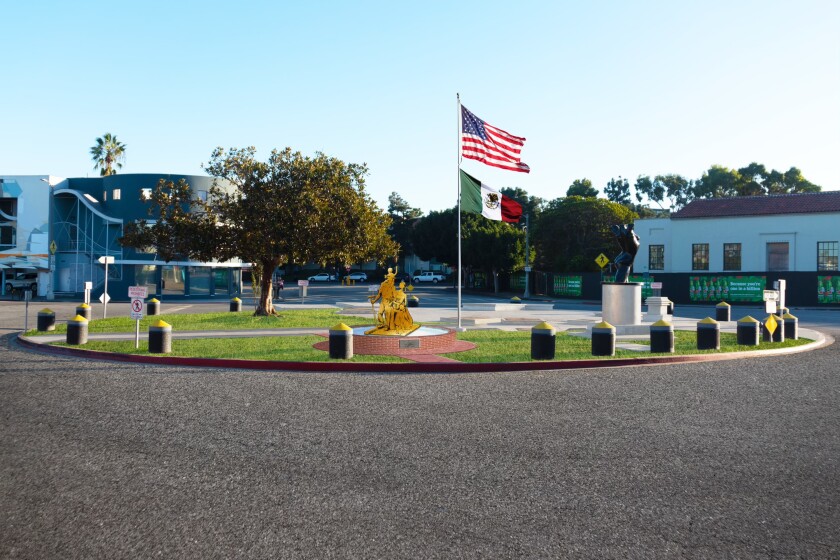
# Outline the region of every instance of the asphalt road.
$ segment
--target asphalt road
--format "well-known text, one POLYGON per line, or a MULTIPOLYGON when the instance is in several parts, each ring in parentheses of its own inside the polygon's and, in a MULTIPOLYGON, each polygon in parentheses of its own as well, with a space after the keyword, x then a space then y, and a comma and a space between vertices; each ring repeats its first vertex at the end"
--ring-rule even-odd
MULTIPOLYGON (((0 319, 0 558, 839 558, 840 549, 840 344, 792 356, 651 367, 505 374, 411 375, 296 374, 100 363, 31 353, 15 346, 14 331, 21 329, 22 304, 1 302, 0 319)), ((812 323, 837 338, 840 313, 820 311, 812 323)))

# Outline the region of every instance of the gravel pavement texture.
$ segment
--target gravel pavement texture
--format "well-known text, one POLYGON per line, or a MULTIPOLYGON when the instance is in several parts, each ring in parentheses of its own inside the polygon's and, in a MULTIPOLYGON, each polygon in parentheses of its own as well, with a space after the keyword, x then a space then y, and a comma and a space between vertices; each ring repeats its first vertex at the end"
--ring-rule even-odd
POLYGON ((17 346, 13 327, 0 328, 0 396, 0 558, 839 558, 840 547, 840 344, 790 356, 662 366, 498 374, 409 375, 288 373, 149 366, 88 361, 29 352, 17 346))

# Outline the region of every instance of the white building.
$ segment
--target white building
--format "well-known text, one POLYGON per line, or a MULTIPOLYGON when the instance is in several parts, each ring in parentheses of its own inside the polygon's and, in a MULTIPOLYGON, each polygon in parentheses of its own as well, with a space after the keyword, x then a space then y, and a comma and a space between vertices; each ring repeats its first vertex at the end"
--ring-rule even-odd
MULTIPOLYGON (((720 279, 747 276, 760 279, 767 284, 778 278, 795 278, 799 285, 799 305, 815 303, 840 303, 840 296, 827 301, 819 292, 827 278, 831 290, 840 285, 838 273, 838 255, 840 251, 840 192, 830 191, 820 193, 703 199, 694 200, 669 218, 643 219, 636 221, 635 228, 641 243, 634 265, 634 271, 667 280, 669 275, 689 276, 690 289, 681 278, 671 278, 672 282, 692 291, 691 301, 720 299, 720 279), (694 281, 712 284, 713 279, 718 291, 714 297, 694 297, 694 281)), ((678 300, 683 299, 685 294, 675 294, 678 300)))

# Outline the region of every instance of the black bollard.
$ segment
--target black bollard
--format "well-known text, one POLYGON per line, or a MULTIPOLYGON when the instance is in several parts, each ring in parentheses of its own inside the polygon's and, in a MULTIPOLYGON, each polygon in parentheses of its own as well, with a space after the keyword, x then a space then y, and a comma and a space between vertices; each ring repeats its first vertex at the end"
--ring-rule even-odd
POLYGON ((755 346, 759 346, 759 336, 760 322, 750 316, 746 316, 738 321, 736 329, 737 343, 740 345, 755 346))
POLYGON ((149 353, 170 353, 172 350, 172 326, 161 319, 149 326, 149 332, 148 349, 149 353))
POLYGON ((542 322, 531 329, 531 360, 550 360, 555 358, 555 351, 556 328, 547 322, 542 322))
POLYGON ((716 315, 715 319, 718 321, 731 321, 731 307, 727 302, 722 302, 716 305, 716 315))
POLYGON ((241 312, 242 304, 241 299, 237 297, 234 297, 234 298, 230 300, 230 304, 229 309, 230 312, 241 312))
POLYGON ((698 350, 720 350, 720 326, 718 322, 710 317, 706 318, 698 322, 696 331, 697 345, 698 350))
POLYGON ((650 349, 651 353, 674 353, 674 334, 673 325, 663 320, 659 320, 651 325, 650 330, 650 349))
POLYGON ((77 315, 68 321, 67 324, 66 343, 72 345, 82 345, 87 343, 88 337, 88 320, 84 317, 80 315, 77 315))
POLYGON ((413 295, 408 298, 407 305, 409 307, 418 307, 419 305, 419 300, 420 299, 413 295))
POLYGON ((353 358, 353 330, 344 323, 340 323, 329 329, 329 357, 332 359, 349 359, 353 358))
POLYGON ((92 310, 90 306, 86 303, 82 303, 82 304, 76 307, 76 314, 83 317, 89 321, 91 320, 92 314, 92 310))
POLYGON ((55 312, 47 308, 45 308, 38 312, 37 319, 37 330, 41 332, 50 331, 55 331, 55 312))
POLYGON ((160 301, 155 298, 151 298, 147 303, 147 310, 146 312, 147 316, 154 316, 160 314, 160 301))
POLYGON ((784 327, 783 322, 778 316, 771 314, 765 320, 762 324, 762 341, 767 342, 784 342, 784 327))
POLYGON ((521 304, 521 300, 519 297, 515 296, 510 299, 510 303, 515 304, 521 304))
POLYGON ((784 327, 784 335, 786 339, 793 340, 798 340, 798 318, 789 313, 785 313, 783 317, 784 327))
POLYGON ((592 327, 591 349, 593 356, 615 356, 616 328, 605 321, 602 322, 592 327))

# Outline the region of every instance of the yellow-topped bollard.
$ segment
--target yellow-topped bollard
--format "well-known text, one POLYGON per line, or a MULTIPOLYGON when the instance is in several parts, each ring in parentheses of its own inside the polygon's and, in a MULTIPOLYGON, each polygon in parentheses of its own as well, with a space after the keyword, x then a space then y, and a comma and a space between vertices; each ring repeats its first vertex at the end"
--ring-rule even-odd
POLYGON ((556 339, 556 328, 552 325, 544 321, 534 326, 531 330, 531 360, 550 360, 555 357, 556 339))
POLYGON ((77 315, 67 321, 66 343, 70 345, 81 345, 86 344, 88 337, 88 319, 78 313, 77 315))
POLYGON ((604 321, 593 326, 591 333, 591 351, 593 356, 614 356, 615 352, 616 330, 614 326, 604 321))
POLYGON ((47 308, 45 308, 38 312, 37 319, 37 330, 41 332, 51 331, 55 331, 55 312, 47 308))
POLYGON ((92 311, 91 306, 85 303, 80 304, 82 305, 77 306, 75 311, 77 316, 81 316, 90 321, 92 316, 92 311))
POLYGON ((718 321, 731 321, 731 306, 727 303, 722 301, 716 305, 716 315, 715 319, 718 321))
POLYGON ((170 353, 172 349, 171 341, 172 341, 172 326, 161 319, 149 326, 149 353, 170 353))
POLYGON ((798 318, 794 316, 787 311, 782 317, 783 321, 785 339, 798 340, 798 318))
POLYGON ((329 357, 332 359, 349 359, 353 357, 353 332, 350 327, 343 323, 339 323, 329 329, 329 357))
POLYGON ((706 318, 698 322, 696 331, 697 345, 698 350, 720 350, 720 326, 718 322, 710 317, 706 318))
POLYGON ((754 318, 748 315, 737 322, 736 333, 738 345, 759 346, 760 326, 760 322, 754 318))
POLYGON ((235 297, 230 300, 229 312, 241 312, 242 308, 242 303, 240 298, 236 297, 235 297))
POLYGON ((157 298, 152 298, 147 302, 147 306, 146 311, 147 316, 155 316, 160 314, 160 302, 157 298))
POLYGON ((650 349, 651 353, 674 353, 674 332, 673 325, 663 319, 653 323, 650 327, 650 349))
POLYGON ((521 300, 519 297, 515 296, 510 299, 510 303, 517 304, 521 304, 521 300))

